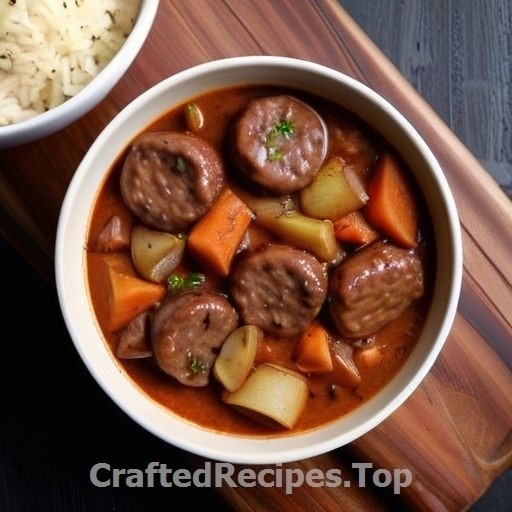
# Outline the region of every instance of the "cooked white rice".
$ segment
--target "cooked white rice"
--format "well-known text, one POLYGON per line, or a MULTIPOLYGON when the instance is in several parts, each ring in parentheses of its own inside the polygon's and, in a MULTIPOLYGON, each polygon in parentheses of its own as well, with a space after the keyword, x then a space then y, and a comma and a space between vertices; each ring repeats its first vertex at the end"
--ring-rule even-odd
POLYGON ((0 127, 35 116, 60 104, 80 91, 112 58, 121 46, 130 32, 139 9, 140 0, 0 0, 0 127))

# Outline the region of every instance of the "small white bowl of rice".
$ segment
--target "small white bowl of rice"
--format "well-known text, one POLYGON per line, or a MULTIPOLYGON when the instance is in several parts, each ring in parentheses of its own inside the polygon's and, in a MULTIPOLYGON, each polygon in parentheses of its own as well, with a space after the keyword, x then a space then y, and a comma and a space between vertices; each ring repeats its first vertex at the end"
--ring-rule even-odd
POLYGON ((0 149, 27 143, 51 134, 74 122, 102 101, 123 75, 136 57, 150 32, 158 9, 159 0, 7 0, 0 3, 0 149))

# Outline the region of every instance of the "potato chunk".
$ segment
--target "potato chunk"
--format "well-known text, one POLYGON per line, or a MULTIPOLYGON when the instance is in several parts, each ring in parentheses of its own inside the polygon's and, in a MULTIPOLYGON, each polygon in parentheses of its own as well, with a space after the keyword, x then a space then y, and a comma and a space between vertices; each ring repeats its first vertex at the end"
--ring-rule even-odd
POLYGON ((259 342, 263 339, 263 332, 259 327, 252 325, 243 325, 232 332, 224 342, 214 365, 213 371, 216 378, 228 391, 234 392, 243 384, 250 372, 254 363, 259 342))
POLYGON ((258 198, 251 197, 245 199, 247 204, 255 212, 255 222, 283 240, 287 244, 294 245, 313 254, 322 261, 329 262, 336 260, 341 250, 334 233, 333 223, 329 220, 322 220, 305 216, 295 209, 293 202, 289 196, 280 197, 258 198))
POLYGON ((142 225, 137 225, 132 228, 131 243, 131 253, 134 266, 140 276, 150 281, 159 283, 165 280, 181 261, 185 247, 185 239, 181 237, 165 232, 150 229, 142 225))
POLYGON ((333 156, 319 171, 315 178, 308 186, 301 190, 300 199, 301 208, 306 215, 314 218, 336 220, 363 207, 369 199, 361 181, 353 170, 346 166, 342 158, 333 156))
POLYGON ((306 378, 302 375, 290 369, 274 364, 263 363, 257 366, 240 388, 235 392, 227 394, 223 399, 226 403, 235 407, 241 412, 254 419, 268 426, 283 426, 290 429, 295 426, 306 405, 309 390, 306 378))

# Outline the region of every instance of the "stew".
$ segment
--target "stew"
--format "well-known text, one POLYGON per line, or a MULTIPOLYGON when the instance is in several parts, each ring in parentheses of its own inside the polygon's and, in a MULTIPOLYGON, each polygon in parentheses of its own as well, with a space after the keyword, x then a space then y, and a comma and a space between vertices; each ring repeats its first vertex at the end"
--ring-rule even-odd
POLYGON ((87 244, 87 277, 91 301, 104 338, 117 362, 133 383, 166 409, 206 428, 238 434, 281 435, 315 428, 350 412, 378 392, 395 375, 417 343, 429 304, 434 267, 432 230, 428 213, 407 166, 381 136, 345 109, 325 99, 298 90, 269 86, 248 86, 212 91, 164 113, 130 143, 109 171, 92 209, 87 244))

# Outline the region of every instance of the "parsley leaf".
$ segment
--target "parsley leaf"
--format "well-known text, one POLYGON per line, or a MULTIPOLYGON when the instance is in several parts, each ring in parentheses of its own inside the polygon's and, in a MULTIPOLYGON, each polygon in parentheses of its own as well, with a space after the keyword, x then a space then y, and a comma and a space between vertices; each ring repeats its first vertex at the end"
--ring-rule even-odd
POLYGON ((167 285, 169 293, 174 294, 178 293, 182 291, 193 289, 203 284, 205 278, 204 274, 197 272, 191 272, 185 277, 175 274, 170 275, 167 279, 167 285))
POLYGON ((192 354, 193 353, 188 349, 187 354, 188 361, 187 362, 189 370, 195 375, 204 374, 207 370, 205 362, 192 354))
POLYGON ((281 138, 290 139, 295 133, 295 126, 291 120, 282 119, 266 134, 265 145, 268 151, 268 160, 272 161, 276 161, 283 157, 283 151, 276 146, 281 138))

